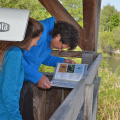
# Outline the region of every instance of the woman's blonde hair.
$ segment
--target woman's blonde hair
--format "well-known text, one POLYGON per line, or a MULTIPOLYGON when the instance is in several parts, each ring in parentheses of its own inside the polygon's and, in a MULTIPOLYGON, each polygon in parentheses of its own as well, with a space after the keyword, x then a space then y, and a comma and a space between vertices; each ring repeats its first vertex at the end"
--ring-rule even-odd
POLYGON ((3 58, 3 55, 5 51, 8 47, 15 46, 19 47, 19 48, 27 50, 25 49, 28 48, 30 44, 31 43, 33 38, 39 37, 42 32, 43 32, 43 28, 42 24, 38 21, 34 19, 30 18, 29 19, 28 24, 24 40, 19 42, 7 41, 0 41, 0 64, 3 62, 1 62, 3 58))

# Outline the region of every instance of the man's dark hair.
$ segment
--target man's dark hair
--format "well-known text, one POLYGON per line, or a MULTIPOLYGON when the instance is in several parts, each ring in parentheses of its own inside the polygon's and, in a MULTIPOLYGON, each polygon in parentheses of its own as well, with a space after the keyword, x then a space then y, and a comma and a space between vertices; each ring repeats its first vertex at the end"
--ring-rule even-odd
POLYGON ((65 44, 69 45, 69 50, 73 50, 78 44, 79 37, 79 33, 77 29, 71 24, 67 22, 63 21, 57 21, 59 22, 55 23, 53 31, 50 32, 50 36, 51 34, 53 39, 55 37, 59 34, 61 35, 61 40, 59 40, 63 43, 61 44, 65 44))

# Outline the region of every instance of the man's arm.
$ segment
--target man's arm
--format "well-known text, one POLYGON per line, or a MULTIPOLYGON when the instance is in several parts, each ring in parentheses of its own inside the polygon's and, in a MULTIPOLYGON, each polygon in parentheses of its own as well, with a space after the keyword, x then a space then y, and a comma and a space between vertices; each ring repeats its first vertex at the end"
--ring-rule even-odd
POLYGON ((25 79, 24 77, 25 81, 33 82, 32 83, 36 84, 41 78, 43 74, 39 72, 39 68, 35 67, 35 65, 28 63, 24 58, 24 67, 25 79))
POLYGON ((63 63, 63 61, 65 58, 58 57, 50 55, 47 56, 47 57, 43 62, 44 65, 51 66, 55 67, 56 65, 56 63, 63 63))
POLYGON ((67 63, 76 64, 74 60, 68 59, 63 58, 50 55, 44 60, 43 64, 48 66, 52 66, 55 67, 56 65, 56 63, 67 63))
POLYGON ((48 78, 41 73, 39 72, 37 68, 35 68, 35 65, 32 65, 28 63, 24 60, 24 64, 25 76, 25 81, 27 81, 31 82, 35 84, 37 83, 37 86, 42 88, 45 89, 49 89, 52 85, 48 78))

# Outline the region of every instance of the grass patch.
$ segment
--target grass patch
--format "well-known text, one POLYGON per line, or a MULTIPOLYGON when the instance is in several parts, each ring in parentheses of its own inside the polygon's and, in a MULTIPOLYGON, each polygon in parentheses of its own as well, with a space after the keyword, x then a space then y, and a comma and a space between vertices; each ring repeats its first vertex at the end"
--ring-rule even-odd
MULTIPOLYGON (((118 67, 118 69, 119 71, 117 71, 114 73, 111 72, 111 70, 107 64, 107 62, 106 65, 104 65, 102 65, 103 63, 102 61, 101 68, 100 66, 99 71, 99 76, 103 77, 102 78, 101 83, 99 90, 98 105, 98 107, 97 120, 120 120, 120 79, 119 74, 120 76, 119 72, 120 74, 120 67, 118 67)), ((105 64, 105 62, 104 63, 104 64, 105 64)))

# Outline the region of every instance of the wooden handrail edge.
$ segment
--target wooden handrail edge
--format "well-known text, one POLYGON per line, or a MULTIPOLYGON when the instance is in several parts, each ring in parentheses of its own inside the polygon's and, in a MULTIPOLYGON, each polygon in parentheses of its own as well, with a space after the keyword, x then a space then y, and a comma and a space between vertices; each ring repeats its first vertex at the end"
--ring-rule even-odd
POLYGON ((83 100, 81 99, 85 94, 85 88, 86 84, 89 85, 91 85, 94 79, 97 72, 102 58, 102 54, 100 53, 96 59, 88 70, 85 75, 79 82, 76 86, 70 93, 63 102, 54 113, 49 120, 64 120, 70 117, 74 117, 73 114, 70 114, 72 110, 78 109, 76 111, 76 113, 78 113, 82 106, 83 101, 84 103, 84 98, 83 100), (81 101, 81 106, 77 105, 77 107, 74 105, 72 104, 76 103, 77 100, 78 102, 78 99, 80 103, 81 101), (83 91, 81 90, 84 89, 83 91))

